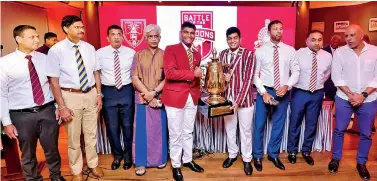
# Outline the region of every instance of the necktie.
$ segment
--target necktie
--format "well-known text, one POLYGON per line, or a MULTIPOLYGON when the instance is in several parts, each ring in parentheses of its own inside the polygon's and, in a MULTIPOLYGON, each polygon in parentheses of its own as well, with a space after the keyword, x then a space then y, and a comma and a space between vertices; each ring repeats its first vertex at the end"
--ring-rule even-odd
POLYGON ((27 55, 25 58, 29 60, 28 63, 28 67, 30 76, 30 80, 32 88, 33 95, 34 101, 37 105, 42 105, 44 102, 45 101, 43 92, 38 75, 36 71, 33 63, 31 59, 32 57, 31 55, 27 55))
POLYGON ((89 88, 87 74, 86 72, 84 63, 80 52, 77 45, 72 46, 75 48, 76 52, 75 54, 76 58, 77 65, 79 74, 80 84, 80 88, 82 91, 86 91, 89 88))
POLYGON ((280 86, 280 78, 279 65, 279 61, 278 46, 275 45, 274 48, 274 89, 277 90, 280 86))
POLYGON ((310 83, 309 89, 312 93, 313 92, 316 90, 317 78, 317 70, 318 66, 317 61, 316 54, 314 51, 313 53, 312 66, 312 70, 311 74, 310 83))
POLYGON ((114 51, 114 70, 115 82, 115 86, 118 90, 119 89, 122 87, 121 75, 120 68, 120 62, 118 54, 118 51, 114 51))
POLYGON ((193 62, 193 54, 190 48, 189 50, 188 48, 187 53, 189 61, 190 69, 191 70, 193 70, 194 67, 193 62))
POLYGON ((235 55, 232 51, 229 64, 231 64, 233 61, 235 57, 235 55))

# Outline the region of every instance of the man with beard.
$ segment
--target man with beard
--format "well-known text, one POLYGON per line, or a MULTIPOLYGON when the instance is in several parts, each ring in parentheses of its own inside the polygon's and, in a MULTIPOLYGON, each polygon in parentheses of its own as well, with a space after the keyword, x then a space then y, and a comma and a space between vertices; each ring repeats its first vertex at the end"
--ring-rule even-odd
POLYGON ((46 72, 46 55, 35 51, 39 43, 39 36, 33 26, 27 25, 19 25, 12 31, 17 45, 16 51, 5 56, 0 61, 0 96, 1 110, 0 118, 4 127, 4 132, 12 139, 17 139, 22 153, 21 159, 22 161, 25 180, 30 181, 42 181, 43 179, 38 170, 38 164, 36 156, 36 149, 38 140, 43 148, 50 173, 50 179, 53 181, 61 181, 65 180, 61 175, 60 169, 61 167, 61 159, 59 154, 58 145, 59 125, 55 113, 54 98, 51 91, 46 72))
POLYGON ((170 154, 173 170, 173 176, 175 180, 179 181, 183 180, 183 176, 181 172, 181 158, 182 156, 183 166, 187 167, 196 172, 203 172, 204 170, 192 160, 193 133, 194 123, 197 111, 197 105, 201 95, 200 88, 200 79, 202 75, 202 71, 198 66, 200 65, 201 57, 200 53, 193 49, 193 42, 195 39, 195 33, 196 29, 195 25, 189 22, 184 22, 181 26, 180 36, 181 42, 177 44, 168 46, 165 48, 163 67, 165 75, 165 83, 162 94, 161 101, 165 105, 168 121, 170 154))
POLYGON ((351 119, 351 115, 355 113, 357 117, 360 131, 358 152, 356 160, 357 162, 357 169, 361 178, 365 180, 370 180, 370 175, 366 166, 369 151, 372 143, 371 132, 371 126, 374 121, 377 108, 377 94, 376 90, 377 86, 377 47, 366 43, 363 40, 364 33, 359 25, 350 25, 345 31, 345 37, 347 45, 340 47, 335 51, 332 66, 332 79, 338 90, 335 97, 336 109, 336 125, 333 134, 333 144, 332 159, 328 166, 328 170, 332 173, 337 173, 341 157, 344 140, 344 134, 351 119))
POLYGON ((224 97, 233 102, 234 115, 229 115, 224 117, 224 121, 227 135, 227 145, 229 154, 228 158, 224 161, 223 165, 224 169, 229 167, 237 160, 237 156, 239 149, 236 142, 237 123, 238 121, 240 132, 241 150, 244 167, 244 171, 246 175, 251 175, 253 170, 251 164, 252 154, 251 133, 253 114, 253 97, 251 91, 252 83, 252 79, 254 68, 253 52, 240 46, 241 39, 241 33, 239 29, 235 27, 230 27, 226 32, 227 41, 229 48, 220 52, 220 62, 229 66, 229 70, 225 69, 225 73, 227 84, 226 90, 223 94, 224 97))
POLYGON ((320 48, 323 46, 323 37, 322 32, 315 30, 308 33, 306 43, 308 47, 299 49, 296 53, 299 61, 300 71, 299 79, 292 90, 291 109, 288 137, 288 161, 293 164, 296 163, 296 155, 298 151, 300 133, 301 131, 301 126, 304 116, 305 118, 305 128, 303 145, 301 150, 304 160, 310 165, 314 165, 314 161, 310 154, 316 131, 318 118, 322 107, 324 82, 329 75, 331 70, 332 55, 320 48))
POLYGON ((289 101, 289 94, 286 93, 299 80, 300 69, 294 48, 281 42, 283 31, 283 26, 282 22, 278 20, 273 20, 268 26, 268 31, 272 40, 255 51, 256 65, 256 69, 254 73, 254 84, 256 85, 258 92, 256 103, 256 115, 253 142, 253 148, 254 166, 258 171, 262 171, 263 144, 264 132, 268 113, 272 110, 272 128, 271 135, 267 149, 268 153, 268 159, 278 168, 282 170, 286 169, 278 157, 280 149, 289 101))
POLYGON ((96 150, 97 120, 99 111, 102 109, 102 98, 100 76, 100 69, 99 64, 96 60, 94 47, 88 43, 81 40, 84 36, 84 26, 82 20, 78 16, 72 15, 68 15, 62 18, 61 27, 68 37, 56 44, 49 50, 47 58, 47 74, 50 80, 53 93, 57 103, 60 116, 68 133, 68 154, 69 164, 73 177, 72 181, 79 181, 83 180, 82 172, 83 166, 83 161, 80 142, 80 134, 84 133, 86 160, 87 164, 93 175, 100 178, 104 175, 102 170, 98 164, 98 156, 96 150))
POLYGON ((132 138, 134 110, 134 89, 131 80, 131 67, 135 53, 134 50, 124 46, 122 44, 123 31, 119 25, 110 25, 107 30, 107 39, 111 44, 96 51, 96 58, 100 66, 102 89, 104 97, 103 98, 103 107, 104 105, 103 113, 106 125, 108 138, 111 146, 114 159, 110 168, 113 170, 119 169, 122 159, 124 160, 123 169, 128 169, 132 167, 132 138), (121 145, 120 136, 120 130, 122 130, 124 150, 121 145))

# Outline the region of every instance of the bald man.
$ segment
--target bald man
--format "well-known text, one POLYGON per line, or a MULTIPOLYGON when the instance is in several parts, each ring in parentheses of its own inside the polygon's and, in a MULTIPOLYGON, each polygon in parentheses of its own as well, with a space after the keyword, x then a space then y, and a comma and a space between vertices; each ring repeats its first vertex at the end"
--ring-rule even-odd
POLYGON ((331 173, 337 173, 340 160, 342 156, 342 151, 345 131, 351 119, 351 115, 355 113, 359 119, 360 138, 357 156, 357 169, 362 180, 370 180, 370 175, 365 165, 368 159, 368 154, 372 143, 371 132, 371 125, 375 118, 377 107, 377 94, 376 90, 377 86, 377 53, 377 47, 366 43, 363 40, 364 33, 359 25, 350 25, 345 32, 345 37, 347 45, 338 48, 333 55, 332 70, 332 79, 337 89, 335 100, 336 105, 336 126, 333 135, 333 146, 332 159, 327 167, 331 173))

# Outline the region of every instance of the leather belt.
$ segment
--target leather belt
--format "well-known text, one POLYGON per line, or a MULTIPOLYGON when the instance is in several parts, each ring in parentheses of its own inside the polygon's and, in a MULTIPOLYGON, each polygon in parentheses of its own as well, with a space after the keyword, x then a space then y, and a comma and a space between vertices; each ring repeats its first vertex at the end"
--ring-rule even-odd
POLYGON ((36 113, 41 111, 47 107, 53 105, 55 102, 56 101, 52 101, 50 102, 40 106, 36 106, 31 108, 22 109, 14 110, 9 110, 9 112, 25 112, 32 113, 36 113))
POLYGON ((79 93, 87 93, 91 91, 95 86, 94 84, 93 86, 88 88, 86 91, 82 91, 81 89, 65 88, 62 87, 61 89, 65 91, 79 93))
POLYGON ((300 89, 302 88, 295 88, 297 87, 293 88, 304 92, 306 92, 312 94, 316 93, 316 92, 324 90, 322 89, 324 88, 316 90, 312 92, 308 90, 300 89))

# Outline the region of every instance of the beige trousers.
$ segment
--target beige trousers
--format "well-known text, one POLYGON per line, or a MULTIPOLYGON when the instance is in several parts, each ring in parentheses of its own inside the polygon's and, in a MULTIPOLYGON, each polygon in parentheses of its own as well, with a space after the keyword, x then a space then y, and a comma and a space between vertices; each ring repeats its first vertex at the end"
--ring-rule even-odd
POLYGON ((97 92, 95 88, 87 93, 77 93, 65 91, 62 90, 62 96, 66 106, 73 111, 74 115, 72 121, 64 123, 65 128, 68 134, 68 154, 69 164, 72 174, 76 175, 82 172, 83 166, 83 161, 81 148, 80 143, 80 138, 81 132, 83 132, 85 143, 86 160, 89 168, 94 168, 98 166, 98 156, 96 151, 96 147, 97 121, 98 113, 97 115, 96 100, 97 92))

